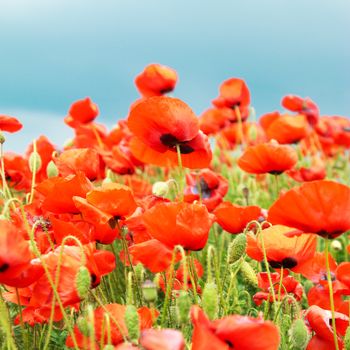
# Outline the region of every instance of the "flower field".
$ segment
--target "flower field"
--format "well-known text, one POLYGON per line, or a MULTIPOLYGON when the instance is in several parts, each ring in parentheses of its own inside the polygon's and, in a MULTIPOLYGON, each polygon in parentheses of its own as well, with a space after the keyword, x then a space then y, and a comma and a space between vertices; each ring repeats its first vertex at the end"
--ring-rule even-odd
POLYGON ((99 108, 90 98, 74 101, 62 121, 74 131, 74 137, 62 146, 55 146, 44 134, 33 141, 22 156, 6 149, 6 140, 23 127, 16 117, 0 115, 1 172, 0 265, 0 349, 187 350, 333 350, 350 349, 350 270, 348 233, 350 229, 350 169, 349 165, 350 119, 338 116, 322 116, 314 100, 293 95, 282 96, 281 110, 256 117, 247 84, 240 78, 231 78, 223 82, 204 113, 198 117, 186 102, 176 97, 177 72, 171 68, 153 63, 136 76, 135 85, 141 97, 130 106, 128 116, 109 130, 98 122, 99 108))

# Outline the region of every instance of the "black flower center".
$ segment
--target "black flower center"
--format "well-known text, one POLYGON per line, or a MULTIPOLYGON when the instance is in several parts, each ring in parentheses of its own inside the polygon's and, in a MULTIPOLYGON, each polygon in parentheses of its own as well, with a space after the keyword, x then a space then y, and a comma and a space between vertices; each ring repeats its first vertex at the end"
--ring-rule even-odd
POLYGON ((179 147, 181 155, 182 154, 188 154, 193 152, 195 150, 190 146, 189 146, 187 141, 183 142, 179 141, 174 135, 170 134, 163 134, 160 136, 160 140, 163 145, 170 148, 171 149, 175 150, 178 145, 179 147))
POLYGON ((269 261, 270 266, 273 268, 286 268, 290 269, 296 266, 297 266, 297 261, 295 258, 291 257, 286 257, 288 258, 285 258, 281 261, 269 261))

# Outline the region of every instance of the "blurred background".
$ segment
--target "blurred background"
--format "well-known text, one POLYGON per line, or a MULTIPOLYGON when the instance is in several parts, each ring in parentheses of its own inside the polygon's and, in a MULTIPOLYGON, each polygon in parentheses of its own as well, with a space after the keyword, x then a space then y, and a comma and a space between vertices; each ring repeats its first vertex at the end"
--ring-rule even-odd
POLYGON ((252 103, 258 116, 280 108, 281 96, 291 93, 304 97, 309 96, 318 104, 323 115, 350 115, 350 0, 219 0, 208 2, 197 0, 123 0, 0 0, 0 113, 15 116, 23 122, 24 128, 19 134, 7 135, 5 149, 22 152, 33 138, 45 133, 58 146, 73 134, 63 121, 71 103, 89 95, 101 111, 97 121, 112 126, 118 119, 126 117, 130 105, 138 96, 133 80, 148 63, 162 63, 177 70, 180 80, 173 95, 185 100, 199 114, 209 107, 212 99, 217 96, 220 83, 233 76, 245 79, 251 91, 252 103))

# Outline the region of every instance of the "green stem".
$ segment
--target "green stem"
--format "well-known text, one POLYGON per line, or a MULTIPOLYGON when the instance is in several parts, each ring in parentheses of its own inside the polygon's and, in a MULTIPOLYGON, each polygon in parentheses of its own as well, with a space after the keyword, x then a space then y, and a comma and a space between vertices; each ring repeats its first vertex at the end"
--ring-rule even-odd
POLYGON ((325 240, 325 245, 326 265, 327 277, 329 290, 330 302, 332 318, 332 322, 333 336, 334 340, 335 350, 339 350, 337 333, 336 328, 335 315, 335 311, 333 295, 333 290, 331 274, 330 268, 329 257, 329 240, 327 237, 325 240))
POLYGON ((184 193, 184 176, 182 160, 180 146, 178 143, 176 146, 178 161, 179 172, 180 174, 179 184, 180 190, 179 188, 180 196, 180 201, 183 201, 184 193))

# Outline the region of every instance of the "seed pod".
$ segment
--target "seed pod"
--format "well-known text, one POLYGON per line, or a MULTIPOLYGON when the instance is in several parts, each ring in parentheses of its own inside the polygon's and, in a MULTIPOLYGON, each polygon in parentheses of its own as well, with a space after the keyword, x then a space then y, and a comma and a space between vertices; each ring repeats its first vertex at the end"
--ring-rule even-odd
POLYGON ((33 174, 34 170, 36 174, 40 169, 42 165, 42 161, 39 153, 37 152, 32 152, 29 157, 29 166, 30 170, 33 174))
POLYGON ((148 302, 152 303, 156 301, 158 296, 157 289, 157 287, 155 283, 149 280, 146 280, 142 285, 142 289, 143 297, 146 302, 148 302))
POLYGON ((292 325, 290 333, 291 341, 291 342, 294 347, 295 348, 299 350, 304 350, 305 349, 307 345, 309 340, 309 336, 307 328, 303 320, 301 319, 297 319, 292 325))
POLYGON ((233 240, 229 246, 227 260, 228 258, 228 263, 231 264, 235 262, 241 258, 245 252, 247 244, 247 242, 246 235, 242 233, 242 234, 237 235, 235 239, 233 240))
POLYGON ((81 266, 76 276, 75 282, 77 288, 78 296, 82 299, 86 298, 88 293, 90 289, 91 282, 91 278, 89 270, 84 266, 81 266))
POLYGON ((206 283, 203 290, 202 297, 202 305, 204 312, 208 315, 209 319, 213 320, 213 319, 217 318, 219 302, 218 301, 218 297, 217 288, 216 284, 211 282, 212 283, 206 283))
POLYGON ((241 266, 240 271, 241 274, 245 283, 246 283, 250 286, 256 288, 258 287, 258 281, 256 273, 252 267, 248 262, 244 261, 241 266))
POLYGON ((51 160, 48 164, 46 170, 47 177, 49 178, 58 176, 59 172, 57 167, 55 163, 51 160))
POLYGON ((183 291, 180 291, 179 295, 176 301, 177 315, 180 324, 184 324, 188 322, 190 309, 192 304, 189 296, 187 291, 181 290, 183 291))
POLYGON ((124 318, 125 320, 125 324, 127 328, 128 332, 128 336, 131 341, 137 343, 140 335, 140 322, 138 313, 136 307, 133 305, 127 305, 124 318))
POLYGON ((83 335, 88 337, 91 334, 90 327, 87 320, 83 317, 79 317, 76 323, 78 328, 83 335))
POLYGON ((0 144, 4 144, 5 143, 6 139, 2 132, 0 130, 0 144))

